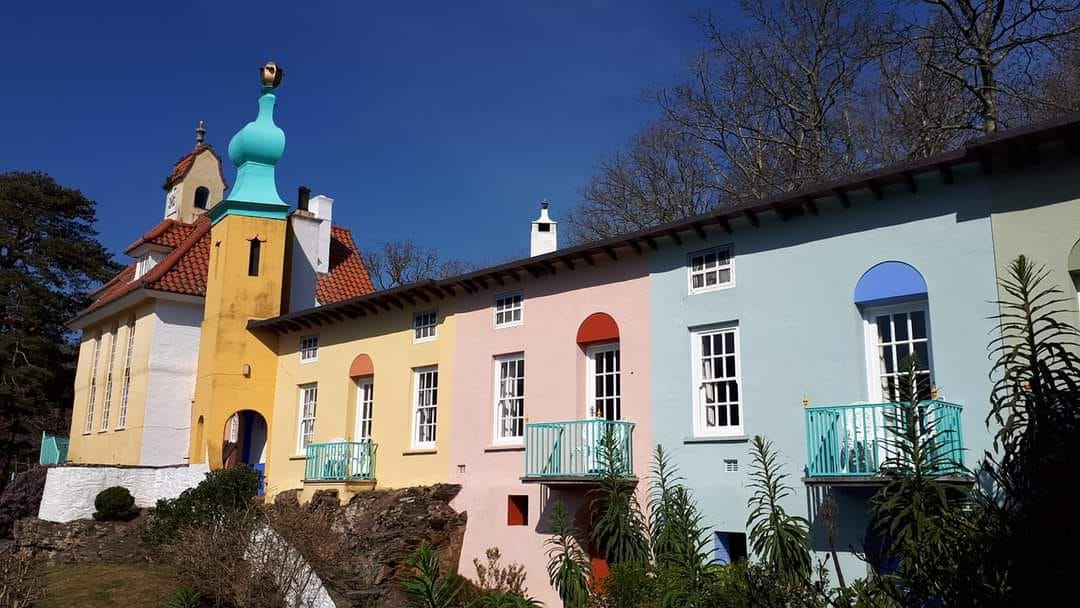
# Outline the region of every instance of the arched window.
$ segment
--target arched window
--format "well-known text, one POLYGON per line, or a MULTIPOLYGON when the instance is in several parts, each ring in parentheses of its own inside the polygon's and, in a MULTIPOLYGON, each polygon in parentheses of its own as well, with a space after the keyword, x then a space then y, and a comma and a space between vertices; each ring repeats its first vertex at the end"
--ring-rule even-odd
POLYGON ((194 200, 194 207, 197 209, 206 209, 207 207, 210 192, 208 188, 200 185, 195 191, 194 200))
POLYGON ((589 418, 601 418, 609 420, 621 420, 621 357, 618 325, 610 315, 598 311, 586 318, 579 327, 577 334, 577 343, 585 349, 586 357, 586 413, 589 418))
POLYGON ((372 436, 374 395, 374 367, 370 356, 366 354, 359 354, 354 359, 350 367, 349 376, 356 384, 357 391, 356 399, 354 441, 371 441, 372 436))
POLYGON ((885 261, 874 266, 863 274, 854 290, 854 302, 859 308, 865 320, 869 401, 895 401, 901 398, 900 384, 907 360, 913 355, 917 361, 917 392, 922 399, 931 398, 933 380, 930 323, 927 286, 921 274, 913 267, 900 261, 885 261))

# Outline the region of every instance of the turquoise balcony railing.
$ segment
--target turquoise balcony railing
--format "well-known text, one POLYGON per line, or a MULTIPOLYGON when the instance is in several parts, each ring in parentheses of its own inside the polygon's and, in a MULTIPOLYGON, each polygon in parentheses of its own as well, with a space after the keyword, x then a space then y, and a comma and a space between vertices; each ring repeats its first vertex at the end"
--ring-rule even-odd
POLYGON ((530 423, 526 425, 525 440, 525 478, 544 479, 569 478, 596 478, 603 474, 605 462, 604 439, 610 433, 617 461, 616 465, 626 477, 633 477, 632 438, 634 424, 630 422, 593 419, 561 422, 530 423))
POLYGON ((375 479, 375 468, 377 444, 368 441, 358 442, 341 442, 310 444, 306 447, 306 458, 305 481, 369 481, 375 479))
MULTIPOLYGON (((877 475, 883 463, 889 461, 898 465, 894 430, 902 413, 902 406, 894 403, 817 406, 805 408, 807 458, 807 474, 808 478, 831 477, 864 477, 877 475)), ((963 470, 963 441, 961 423, 961 406, 937 400, 928 400, 918 404, 918 415, 912 423, 920 425, 920 432, 932 427, 929 439, 933 444, 934 460, 940 464, 937 473, 944 475, 961 474, 963 470)))
POLYGON ((69 441, 68 437, 54 435, 43 432, 42 437, 39 461, 40 465, 53 465, 66 463, 68 453, 69 441))

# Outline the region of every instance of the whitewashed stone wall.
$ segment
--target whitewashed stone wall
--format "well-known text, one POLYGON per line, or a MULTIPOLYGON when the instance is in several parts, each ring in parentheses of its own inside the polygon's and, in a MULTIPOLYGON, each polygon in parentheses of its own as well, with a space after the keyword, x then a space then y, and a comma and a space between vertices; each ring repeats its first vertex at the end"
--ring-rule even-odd
POLYGON ((187 489, 195 486, 204 479, 210 468, 206 464, 160 467, 61 466, 49 468, 38 516, 42 521, 65 522, 93 517, 94 501, 98 493, 107 487, 122 486, 131 491, 137 507, 153 507, 160 498, 174 498, 187 489))

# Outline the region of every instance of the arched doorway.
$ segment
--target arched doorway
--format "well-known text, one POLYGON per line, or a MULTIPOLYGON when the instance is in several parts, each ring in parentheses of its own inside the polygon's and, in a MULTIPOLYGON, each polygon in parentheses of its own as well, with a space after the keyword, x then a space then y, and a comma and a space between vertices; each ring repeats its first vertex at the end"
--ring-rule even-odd
POLYGON ((237 412, 227 420, 223 431, 222 452, 222 465, 227 468, 241 464, 246 464, 260 473, 259 492, 260 496, 264 490, 267 432, 267 425, 262 415, 252 410, 242 410, 237 412))

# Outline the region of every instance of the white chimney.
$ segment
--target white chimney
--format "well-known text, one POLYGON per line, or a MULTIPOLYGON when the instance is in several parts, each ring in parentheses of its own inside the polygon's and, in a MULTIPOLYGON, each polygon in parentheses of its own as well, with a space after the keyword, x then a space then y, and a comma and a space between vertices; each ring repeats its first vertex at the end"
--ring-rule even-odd
POLYGON ((331 234, 331 223, 333 199, 322 195, 309 197, 309 190, 301 187, 297 210, 290 215, 291 255, 288 312, 314 307, 318 305, 315 291, 318 274, 329 272, 329 257, 331 234))
POLYGON ((531 225, 531 241, 530 256, 537 256, 552 252, 557 249, 557 223, 550 218, 548 212, 549 205, 546 199, 541 204, 541 210, 540 215, 531 225))

